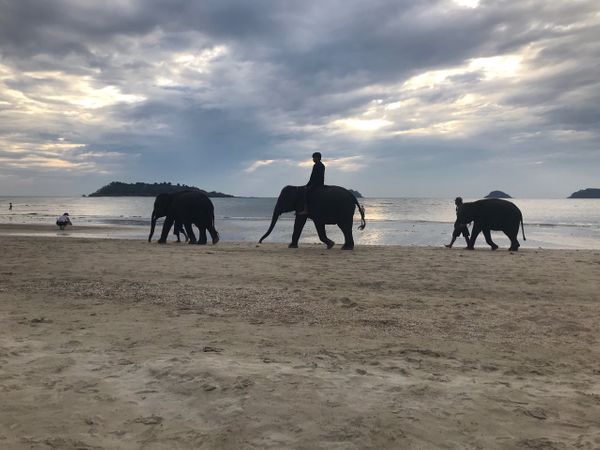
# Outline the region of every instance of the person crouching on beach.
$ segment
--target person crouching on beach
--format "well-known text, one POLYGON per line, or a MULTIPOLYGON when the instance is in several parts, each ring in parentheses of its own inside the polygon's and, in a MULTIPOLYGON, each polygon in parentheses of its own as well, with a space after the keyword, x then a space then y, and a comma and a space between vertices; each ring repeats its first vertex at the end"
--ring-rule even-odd
MULTIPOLYGON (((444 246, 451 249, 453 245, 458 236, 463 235, 468 247, 469 243, 469 238, 470 234, 468 229, 466 225, 460 227, 455 227, 452 237, 452 241, 444 246)), ((463 200, 460 196, 455 199, 456 212, 458 215, 459 208, 463 205, 463 200)))
POLYGON ((70 213, 66 212, 64 214, 57 219, 56 224, 59 228, 60 230, 64 230, 67 225, 72 225, 72 223, 70 220, 69 214, 70 213))

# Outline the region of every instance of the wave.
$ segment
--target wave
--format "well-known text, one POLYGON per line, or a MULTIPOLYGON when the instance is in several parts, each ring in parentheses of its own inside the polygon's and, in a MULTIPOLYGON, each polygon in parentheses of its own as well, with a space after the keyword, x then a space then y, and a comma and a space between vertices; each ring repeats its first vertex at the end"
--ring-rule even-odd
MULTIPOLYGON (((125 215, 111 216, 91 214, 90 215, 80 214, 72 214, 72 220, 85 223, 96 223, 114 225, 123 225, 146 226, 150 224, 151 218, 141 215, 125 215)), ((400 218, 380 217, 372 218, 367 215, 366 219, 368 223, 372 223, 386 225, 394 224, 409 225, 441 225, 452 227, 454 221, 441 219, 400 218)), ((556 228, 560 227, 567 228, 596 229, 600 229, 600 223, 584 221, 578 222, 569 222, 559 221, 555 222, 543 221, 532 222, 524 221, 525 227, 550 228, 556 228)), ((24 222, 31 220, 38 222, 47 220, 52 222, 57 218, 55 214, 32 212, 24 212, 19 214, 2 214, 3 221, 10 217, 10 221, 18 220, 20 216, 24 222)), ((270 222, 273 217, 270 215, 254 216, 234 215, 217 216, 216 221, 247 222, 270 222)), ((278 219, 285 222, 295 220, 293 213, 286 213, 278 219)), ((359 215, 355 214, 354 219, 355 223, 359 221, 359 215)))
POLYGON ((574 228, 600 228, 600 224, 588 223, 538 223, 532 222, 534 223, 524 223, 525 226, 533 226, 542 228, 546 227, 551 228, 561 227, 574 228))

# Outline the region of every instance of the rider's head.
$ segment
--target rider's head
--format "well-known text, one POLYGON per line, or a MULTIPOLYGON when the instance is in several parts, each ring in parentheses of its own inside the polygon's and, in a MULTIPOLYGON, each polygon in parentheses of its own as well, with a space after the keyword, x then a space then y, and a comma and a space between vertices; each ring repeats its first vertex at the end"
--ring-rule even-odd
POLYGON ((313 161, 316 163, 316 162, 321 160, 322 156, 320 152, 316 152, 312 154, 313 161))
POLYGON ((455 200, 455 205, 457 206, 461 206, 463 203, 463 201, 462 197, 456 197, 455 200))

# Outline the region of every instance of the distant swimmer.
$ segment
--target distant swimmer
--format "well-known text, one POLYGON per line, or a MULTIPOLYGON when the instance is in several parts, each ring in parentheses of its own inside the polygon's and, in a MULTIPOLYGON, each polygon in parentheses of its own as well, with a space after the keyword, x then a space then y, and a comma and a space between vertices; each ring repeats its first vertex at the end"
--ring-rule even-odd
POLYGON ((312 157, 314 164, 309 181, 305 187, 304 192, 304 209, 297 214, 302 215, 306 215, 309 213, 308 194, 313 190, 324 186, 325 168, 324 164, 321 161, 322 156, 320 152, 314 152, 312 157))
POLYGON ((70 220, 69 214, 70 213, 66 212, 58 218, 56 222, 56 224, 59 228, 60 230, 64 230, 67 225, 72 225, 72 223, 70 220))
MULTIPOLYGON (((466 225, 455 227, 450 244, 444 245, 448 248, 452 248, 453 245, 458 236, 463 235, 468 247, 469 245, 469 231, 466 225)), ((455 197, 455 202, 457 217, 459 209, 463 204, 463 199, 460 197, 455 197)))

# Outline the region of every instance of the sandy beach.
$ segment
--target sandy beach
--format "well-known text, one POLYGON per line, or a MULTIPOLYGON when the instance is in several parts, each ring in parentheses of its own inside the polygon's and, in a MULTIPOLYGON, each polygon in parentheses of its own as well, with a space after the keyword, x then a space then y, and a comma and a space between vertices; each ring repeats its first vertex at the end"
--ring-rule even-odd
POLYGON ((0 235, 0 448, 55 449, 321 448, 326 449, 378 448, 600 449, 600 250, 574 250, 470 251, 437 247, 357 247, 352 253, 308 244, 294 251, 281 244, 220 243, 215 246, 165 245, 129 240, 0 235))

